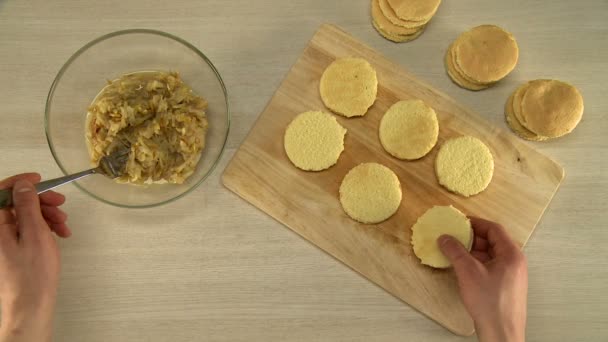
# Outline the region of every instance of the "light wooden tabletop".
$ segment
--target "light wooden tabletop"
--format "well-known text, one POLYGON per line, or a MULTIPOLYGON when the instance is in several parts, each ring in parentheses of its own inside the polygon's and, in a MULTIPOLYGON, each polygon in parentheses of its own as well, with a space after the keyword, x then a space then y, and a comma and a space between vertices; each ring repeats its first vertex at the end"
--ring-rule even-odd
POLYGON ((558 78, 578 86, 585 98, 585 115, 579 127, 568 137, 535 146, 565 166, 566 178, 526 248, 530 273, 528 337, 530 341, 604 341, 608 333, 608 224, 608 99, 606 95, 608 50, 608 2, 604 0, 505 1, 471 0, 445 1, 422 37, 411 43, 396 45, 381 38, 370 25, 368 0, 252 1, 162 1, 0 0, 0 177, 24 171, 40 171, 46 179, 61 175, 47 147, 43 126, 44 103, 51 83, 62 64, 81 46, 104 33, 127 28, 154 28, 178 35, 201 49, 215 63, 228 87, 233 118, 227 150, 219 168, 199 189, 181 200, 156 209, 130 210, 103 205, 70 185, 61 189, 68 197, 67 210, 74 236, 61 243, 63 266, 56 322, 55 341, 172 341, 463 341, 325 254, 222 187, 219 175, 289 68, 321 22, 334 23, 502 128, 504 101, 519 83, 533 78, 558 78), (503 26, 514 34, 520 46, 520 61, 515 71, 497 86, 477 94, 457 88, 445 74, 442 59, 446 47, 461 31, 484 22, 503 26))

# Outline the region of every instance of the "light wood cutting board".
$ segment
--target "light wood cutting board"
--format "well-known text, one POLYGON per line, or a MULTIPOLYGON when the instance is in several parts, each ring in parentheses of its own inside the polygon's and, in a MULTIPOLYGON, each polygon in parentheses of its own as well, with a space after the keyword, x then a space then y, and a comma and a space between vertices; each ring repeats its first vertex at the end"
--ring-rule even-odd
POLYGON ((449 270, 436 270, 421 265, 410 247, 411 226, 421 214, 434 205, 453 205, 466 213, 503 223, 513 238, 522 246, 526 243, 564 176, 563 167, 533 149, 511 133, 493 126, 478 115, 416 78, 402 67, 388 60, 335 26, 322 25, 287 75, 224 172, 223 181, 226 187, 378 285, 456 334, 469 335, 474 334, 474 325, 459 299, 454 274, 449 270), (284 152, 283 137, 286 126, 299 113, 309 110, 326 110, 320 98, 318 87, 322 72, 334 59, 347 56, 362 56, 376 68, 379 82, 377 100, 364 117, 349 119, 337 116, 340 123, 348 129, 344 151, 336 165, 323 172, 305 172, 293 167, 284 152), (379 120, 390 105, 398 101, 417 97, 436 109, 440 124, 438 147, 448 138, 464 135, 476 136, 488 145, 494 156, 495 170, 492 182, 484 192, 471 198, 464 198, 446 191, 437 182, 433 167, 437 148, 420 160, 412 162, 401 161, 388 155, 379 143, 378 134, 379 120), (338 189, 344 175, 353 167, 364 162, 376 162, 386 165, 398 175, 403 188, 403 200, 397 213, 385 222, 375 225, 360 224, 350 219, 343 211, 338 199, 338 189))

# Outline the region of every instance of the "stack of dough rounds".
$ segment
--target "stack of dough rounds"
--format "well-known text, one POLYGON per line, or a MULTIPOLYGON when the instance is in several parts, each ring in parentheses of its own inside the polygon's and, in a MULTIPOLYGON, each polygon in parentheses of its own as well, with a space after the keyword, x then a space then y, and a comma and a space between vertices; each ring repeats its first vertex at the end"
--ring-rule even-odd
POLYGON ((375 163, 363 163, 350 170, 344 178, 340 186, 339 192, 341 205, 348 216, 359 222, 370 224, 382 222, 392 216, 397 210, 401 202, 402 196, 401 186, 398 178, 394 172, 385 166, 375 163))
POLYGON ((381 120, 379 128, 379 137, 382 145, 387 152, 397 158, 407 160, 413 160, 421 158, 431 151, 437 142, 439 129, 437 117, 435 111, 420 100, 399 101, 390 107, 381 120))
POLYGON ((284 147, 287 155, 291 162, 297 167, 303 170, 310 171, 320 171, 328 168, 337 163, 338 159, 344 148, 344 137, 347 130, 338 123, 335 117, 327 113, 316 111, 310 111, 299 114, 288 126, 285 132, 284 139, 284 147))
POLYGON ((371 9, 372 23, 376 30, 385 38, 394 42, 407 42, 415 39, 421 35, 426 26, 438 9, 441 0, 371 0, 371 9))
POLYGON ((461 34, 451 46, 446 50, 445 61, 447 72, 454 83, 466 89, 473 90, 480 90, 488 88, 508 75, 516 66, 518 59, 519 49, 514 37, 510 33, 495 25, 481 25, 461 34))
POLYGON ((510 128, 520 137, 532 141, 543 141, 548 139, 560 137, 569 133, 577 126, 582 117, 584 109, 583 99, 579 91, 573 86, 564 82, 556 80, 539 79, 528 82, 522 85, 510 96, 505 105, 505 118, 510 128))
POLYGON ((469 136, 463 136, 448 140, 440 148, 435 161, 435 169, 438 180, 440 184, 449 190, 463 196, 468 197, 479 193, 485 189, 489 184, 492 178, 494 169, 494 163, 492 154, 488 147, 479 139, 469 136))
POLYGON ((347 117, 359 116, 363 116, 373 104, 376 99, 378 82, 375 69, 365 59, 352 57, 337 59, 327 67, 322 75, 320 82, 320 93, 322 100, 327 107, 334 112, 347 117))
POLYGON ((437 268, 449 268, 451 264, 438 247, 438 238, 443 235, 449 235, 453 237, 461 243, 470 251, 472 247, 474 236, 470 221, 462 212, 451 206, 434 206, 425 212, 412 227, 412 232, 411 243, 415 254, 420 260, 422 264, 437 268))

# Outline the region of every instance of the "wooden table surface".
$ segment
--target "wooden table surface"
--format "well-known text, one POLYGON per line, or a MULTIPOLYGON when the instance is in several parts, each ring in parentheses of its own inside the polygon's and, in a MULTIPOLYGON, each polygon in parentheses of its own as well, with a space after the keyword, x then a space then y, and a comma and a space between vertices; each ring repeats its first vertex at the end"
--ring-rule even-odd
POLYGON ((503 106, 508 95, 525 79, 558 78, 575 84, 585 98, 585 115, 579 127, 568 137, 535 146, 565 166, 566 178, 526 248, 530 274, 528 337, 529 341, 605 341, 608 334, 608 142, 608 71, 608 0, 503 1, 475 0, 444 1, 422 38, 401 46, 382 39, 369 24, 369 0, 249 1, 164 1, 0 0, 0 177, 34 169, 47 178, 61 175, 47 147, 43 126, 44 103, 53 77, 73 52, 92 39, 117 29, 152 28, 174 33, 198 47, 215 63, 228 87, 233 119, 227 150, 219 168, 199 189, 181 200, 156 209, 130 210, 103 205, 70 185, 61 189, 68 197, 67 210, 74 236, 61 243, 63 266, 56 321, 55 341, 172 341, 467 341, 448 332, 302 239, 222 187, 219 175, 286 73, 321 22, 334 23, 499 126, 504 127, 503 106), (463 30, 484 22, 503 26, 516 36, 521 50, 518 68, 505 80, 489 90, 476 93, 457 88, 445 74, 442 58, 447 45, 463 30))

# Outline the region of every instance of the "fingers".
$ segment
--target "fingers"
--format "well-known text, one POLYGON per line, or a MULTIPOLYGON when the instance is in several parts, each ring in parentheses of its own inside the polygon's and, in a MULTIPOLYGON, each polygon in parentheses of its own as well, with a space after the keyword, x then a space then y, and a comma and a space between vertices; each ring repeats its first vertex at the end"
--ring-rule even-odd
POLYGON ((40 182, 41 178, 39 174, 37 173, 23 173, 25 174, 21 174, 10 177, 0 181, 0 189, 5 189, 13 187, 16 182, 20 180, 24 180, 29 182, 33 184, 40 182))
POLYGON ((13 211, 8 208, 3 208, 5 209, 0 209, 0 224, 13 224, 15 221, 14 216, 12 212, 13 211))
POLYGON ((442 235, 438 240, 438 246, 442 252, 452 264, 457 277, 461 280, 470 279, 474 278, 479 270, 481 265, 466 249, 458 240, 448 235, 442 235))
POLYGON ((44 218, 51 229, 53 231, 60 237, 65 238, 71 236, 71 231, 66 223, 68 217, 67 214, 57 207, 42 205, 41 207, 41 211, 44 218))
POLYGON ((491 260, 492 258, 487 252, 479 251, 475 251, 475 250, 471 252, 471 255, 476 259, 482 263, 485 263, 491 260))
POLYGON ((66 223, 68 217, 67 213, 56 207, 65 203, 65 196, 59 193, 53 191, 49 191, 39 195, 41 204, 41 211, 43 216, 51 230, 58 236, 64 238, 71 236, 71 231, 66 223))
POLYGON ((489 221, 478 217, 474 217, 470 216, 469 218, 471 222, 472 227, 476 236, 483 238, 487 240, 488 236, 488 232, 492 229, 497 225, 495 222, 489 221))
MULTIPOLYGON (((40 182, 41 178, 38 173, 25 173, 10 177, 0 181, 0 189, 5 189, 13 187, 15 183, 19 180, 24 180, 29 182, 33 184, 40 182)), ((48 191, 39 195, 41 203, 53 206, 59 206, 65 203, 65 196, 61 194, 54 191, 48 191)))
POLYGON ((8 250, 10 253, 10 248, 14 245, 16 245, 18 239, 16 226, 13 224, 0 224, 0 249, 8 250))
POLYGON ((11 238, 17 241, 18 236, 18 232, 23 233, 29 229, 35 232, 41 222, 46 222, 51 229, 60 237, 69 237, 71 233, 70 229, 65 223, 67 219, 67 215, 62 211, 56 207, 65 203, 65 196, 59 193, 52 191, 46 192, 38 196, 33 188, 33 184, 38 183, 41 179, 40 175, 36 173, 23 173, 25 174, 16 175, 0 181, 0 189, 13 188, 14 209, 0 209, 0 239, 5 240, 11 238), (18 216, 19 226, 15 225, 15 216, 18 216))
MULTIPOLYGON (((0 181, 0 189, 7 189, 12 188, 17 181, 22 180, 28 181, 31 183, 36 183, 40 181, 40 175, 36 173, 25 173, 10 177, 0 181)), ((0 224, 10 224, 14 223, 14 216, 10 209, 5 208, 0 210, 0 224)))
POLYGON ((489 244, 487 240, 478 236, 476 236, 473 243, 472 250, 479 251, 484 251, 484 252, 488 250, 489 244))
MULTIPOLYGON (((60 222, 55 222, 52 218, 56 217, 58 214, 48 212, 54 212, 58 211, 60 212, 59 216, 67 216, 64 212, 55 207, 62 205, 65 201, 65 196, 59 193, 53 191, 49 191, 39 195, 42 214, 47 221, 50 217, 52 222, 57 223, 62 223, 66 220, 64 219, 60 222), (50 208, 55 208, 55 210, 50 208)), ((0 224, 15 223, 15 216, 14 209, 10 209, 6 209, 0 210, 0 224)))
POLYGON ((48 191, 39 195, 40 200, 41 204, 51 206, 59 206, 65 203, 65 196, 61 194, 54 191, 48 191))
POLYGON ((519 250, 519 248, 506 232, 500 224, 476 217, 470 217, 470 218, 475 235, 486 239, 493 255, 509 254, 519 250))
POLYGON ((42 205, 41 206, 41 212, 46 221, 52 223, 58 224, 62 224, 66 222, 67 220, 67 214, 60 209, 54 206, 42 205))
POLYGON ((27 180, 17 180, 13 186, 13 197, 14 207, 17 219, 17 226, 19 234, 26 240, 33 238, 42 231, 41 225, 47 226, 42 216, 39 199, 33 184, 27 180))
POLYGON ((56 235, 62 238, 66 238, 71 237, 72 233, 68 226, 64 223, 58 223, 60 224, 54 223, 49 224, 49 225, 52 231, 54 231, 56 235))

